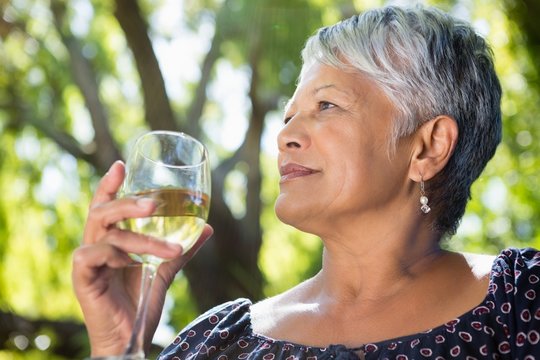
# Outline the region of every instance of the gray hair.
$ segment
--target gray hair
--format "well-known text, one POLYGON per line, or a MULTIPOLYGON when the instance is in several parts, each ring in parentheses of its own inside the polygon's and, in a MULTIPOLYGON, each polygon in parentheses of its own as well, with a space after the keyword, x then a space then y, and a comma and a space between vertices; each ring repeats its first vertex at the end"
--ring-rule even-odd
POLYGON ((393 153, 397 139, 411 134, 425 122, 439 115, 447 115, 454 119, 458 125, 459 135, 456 148, 446 167, 426 185, 434 217, 433 228, 443 235, 455 233, 470 196, 470 188, 493 155, 501 139, 501 112, 500 107, 501 89, 494 67, 491 49, 486 42, 469 24, 432 7, 417 6, 410 8, 388 6, 383 8, 370 10, 328 27, 322 28, 308 40, 302 54, 304 64, 300 77, 312 63, 319 62, 349 71, 361 72, 375 81, 397 109, 398 115, 394 122, 388 145, 393 153))

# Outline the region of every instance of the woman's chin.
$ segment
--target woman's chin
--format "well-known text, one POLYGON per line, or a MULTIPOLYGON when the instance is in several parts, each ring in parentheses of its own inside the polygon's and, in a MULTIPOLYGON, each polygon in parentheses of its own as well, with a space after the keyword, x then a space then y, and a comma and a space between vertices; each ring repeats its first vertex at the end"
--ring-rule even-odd
POLYGON ((294 226, 295 219, 300 215, 299 212, 302 212, 292 202, 287 199, 286 195, 280 194, 276 200, 275 205, 275 212, 278 219, 284 223, 289 225, 294 226))
POLYGON ((291 215, 291 210, 287 208, 287 207, 283 202, 285 201, 280 201, 280 197, 278 197, 275 203, 274 209, 277 217, 280 221, 286 224, 289 224, 290 218, 292 214, 291 215))
POLYGON ((279 196, 275 204, 275 212, 277 217, 280 221, 301 231, 311 233, 311 228, 310 224, 314 218, 313 213, 308 209, 304 206, 296 206, 287 201, 279 196))

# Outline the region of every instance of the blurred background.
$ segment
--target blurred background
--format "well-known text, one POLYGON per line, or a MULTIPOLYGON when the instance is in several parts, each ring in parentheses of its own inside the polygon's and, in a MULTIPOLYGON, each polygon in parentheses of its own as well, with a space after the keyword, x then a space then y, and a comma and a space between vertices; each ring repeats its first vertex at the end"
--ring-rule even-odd
MULTIPOLYGON (((209 222, 215 229, 215 235, 176 280, 169 293, 163 318, 155 338, 155 353, 194 317, 215 304, 242 296, 256 300, 282 291, 314 273, 319 268, 321 245, 317 238, 296 232, 276 220, 272 205, 278 191, 275 136, 282 125, 281 110, 292 92, 300 68, 299 53, 306 38, 319 27, 388 1, 358 0, 2 0, 0 4, 0 348, 0 359, 83 359, 89 352, 83 321, 71 287, 71 254, 80 242, 89 200, 97 182, 113 161, 124 157, 133 138, 150 129, 181 130, 201 139, 210 150, 213 167, 213 195, 209 222)), ((540 69, 540 2, 533 0, 427 1, 469 21, 491 42, 503 88, 504 138, 494 159, 473 188, 473 196, 457 235, 444 244, 454 250, 495 253, 504 247, 540 246, 540 144, 540 84, 537 77, 540 69)))

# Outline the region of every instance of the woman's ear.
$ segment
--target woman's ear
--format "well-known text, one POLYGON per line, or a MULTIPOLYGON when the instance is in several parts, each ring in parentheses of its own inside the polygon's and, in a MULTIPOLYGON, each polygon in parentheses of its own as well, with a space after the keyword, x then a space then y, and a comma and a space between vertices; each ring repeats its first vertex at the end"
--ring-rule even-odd
POLYGON ((441 115, 424 123, 415 133, 413 143, 413 149, 410 169, 409 178, 415 181, 428 180, 433 177, 445 167, 454 151, 458 137, 458 127, 456 121, 449 116, 441 115))

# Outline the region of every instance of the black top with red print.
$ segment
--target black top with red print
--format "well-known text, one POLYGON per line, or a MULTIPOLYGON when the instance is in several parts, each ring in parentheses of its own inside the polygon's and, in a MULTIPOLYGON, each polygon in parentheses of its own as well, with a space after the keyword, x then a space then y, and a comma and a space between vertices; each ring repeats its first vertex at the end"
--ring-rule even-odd
POLYGON ((341 359, 346 360, 359 359, 468 359, 516 359, 525 360, 540 359, 540 283, 540 251, 529 249, 506 249, 498 255, 492 267, 488 292, 483 302, 465 314, 445 324, 421 333, 380 342, 361 345, 355 349, 336 344, 324 348, 308 346, 272 339, 254 332, 251 325, 250 300, 240 299, 220 305, 200 316, 184 329, 160 355, 159 360, 182 359, 190 360, 203 359, 234 360, 238 359, 293 360, 341 359))

